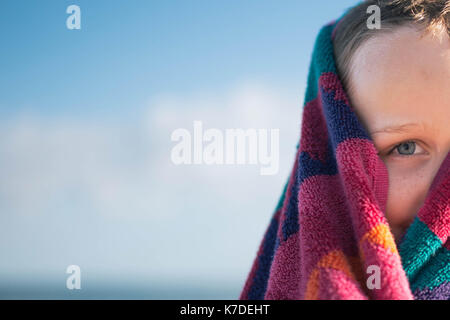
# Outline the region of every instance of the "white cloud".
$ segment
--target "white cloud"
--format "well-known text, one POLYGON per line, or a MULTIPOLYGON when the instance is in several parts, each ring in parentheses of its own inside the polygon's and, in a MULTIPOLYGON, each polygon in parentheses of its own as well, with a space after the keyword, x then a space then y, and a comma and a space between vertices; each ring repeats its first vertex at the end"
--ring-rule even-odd
MULTIPOLYGON (((78 226, 89 225, 94 219, 100 228, 83 230, 83 250, 96 247, 90 242, 97 241, 103 252, 88 253, 80 250, 79 256, 100 261, 111 261, 117 267, 127 268, 131 264, 147 272, 170 272, 179 268, 180 259, 186 273, 216 270, 237 270, 244 275, 280 194, 292 165, 299 133, 303 93, 256 83, 243 82, 228 90, 187 95, 167 94, 151 98, 139 121, 126 123, 97 120, 86 121, 64 117, 24 114, 2 120, 0 132, 0 187, 1 231, 5 240, 9 236, 18 241, 22 241, 13 226, 29 218, 41 221, 42 232, 46 231, 45 222, 57 212, 60 219, 56 223, 69 223, 75 213, 81 216, 78 226), (178 128, 192 129, 193 120, 201 120, 206 128, 255 128, 280 128, 280 170, 276 176, 261 176, 256 165, 235 166, 176 166, 170 162, 170 151, 174 144, 170 139, 171 132, 178 128), (106 231, 101 229, 102 222, 114 221, 115 225, 106 231), (158 257, 156 262, 143 255, 144 251, 151 257, 158 257), (121 223, 127 223, 127 229, 123 229, 121 223)), ((14 245, 1 247, 2 251, 9 250, 14 262, 2 260, 3 268, 9 263, 23 263, 26 268, 26 257, 31 255, 31 250, 39 249, 45 252, 40 263, 48 265, 55 262, 55 253, 50 249, 50 243, 68 231, 52 229, 52 239, 37 238, 28 251, 15 251, 14 245)), ((72 244, 74 250, 81 245, 72 244)))

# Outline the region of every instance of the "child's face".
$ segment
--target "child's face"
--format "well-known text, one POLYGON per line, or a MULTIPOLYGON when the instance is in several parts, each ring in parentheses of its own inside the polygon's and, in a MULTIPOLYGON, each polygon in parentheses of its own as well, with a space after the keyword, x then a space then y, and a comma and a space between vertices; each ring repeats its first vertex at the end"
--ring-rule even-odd
POLYGON ((349 94, 358 116, 371 136, 382 160, 386 164, 389 174, 389 189, 386 216, 396 239, 407 228, 425 199, 428 190, 437 171, 450 149, 450 40, 446 33, 440 39, 427 34, 420 38, 424 34, 411 28, 401 27, 392 34, 383 34, 372 38, 362 45, 354 56, 350 78, 352 88, 349 94))

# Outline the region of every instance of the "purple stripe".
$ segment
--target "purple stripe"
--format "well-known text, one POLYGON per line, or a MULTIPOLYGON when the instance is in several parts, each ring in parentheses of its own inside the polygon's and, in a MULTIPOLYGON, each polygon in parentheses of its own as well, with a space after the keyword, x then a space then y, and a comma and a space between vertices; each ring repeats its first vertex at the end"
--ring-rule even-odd
POLYGON ((419 290, 419 289, 414 292, 415 299, 418 300, 450 300, 450 282, 446 281, 440 285, 432 289, 428 288, 426 288, 419 290))

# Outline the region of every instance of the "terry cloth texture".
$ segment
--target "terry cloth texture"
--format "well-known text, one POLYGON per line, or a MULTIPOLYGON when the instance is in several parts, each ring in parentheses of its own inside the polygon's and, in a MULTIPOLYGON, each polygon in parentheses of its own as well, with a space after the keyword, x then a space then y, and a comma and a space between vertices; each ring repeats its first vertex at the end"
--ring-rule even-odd
POLYGON ((310 68, 302 118, 301 133, 295 161, 292 170, 277 207, 267 228, 240 296, 240 300, 288 299, 450 299, 450 246, 448 238, 450 231, 450 153, 446 157, 433 181, 424 203, 399 244, 395 242, 384 214, 389 183, 387 168, 378 155, 373 142, 359 121, 340 82, 334 60, 332 41, 333 31, 337 22, 332 22, 322 28, 316 40, 310 68), (374 276, 378 267, 380 283, 379 290, 374 276), (369 289, 368 282, 376 287, 369 289))

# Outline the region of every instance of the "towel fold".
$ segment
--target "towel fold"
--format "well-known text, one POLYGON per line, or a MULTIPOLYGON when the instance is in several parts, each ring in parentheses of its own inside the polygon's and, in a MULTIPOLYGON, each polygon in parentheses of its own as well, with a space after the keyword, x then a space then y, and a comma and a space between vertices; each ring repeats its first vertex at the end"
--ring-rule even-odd
POLYGON ((288 181, 266 231, 240 296, 242 300, 255 299, 450 299, 450 246, 448 238, 450 231, 450 153, 446 157, 434 179, 423 205, 399 244, 395 242, 384 213, 386 204, 389 181, 387 168, 378 155, 374 144, 355 114, 338 76, 333 53, 332 37, 336 21, 323 27, 316 40, 310 67, 302 117, 301 135, 294 164, 288 181))

